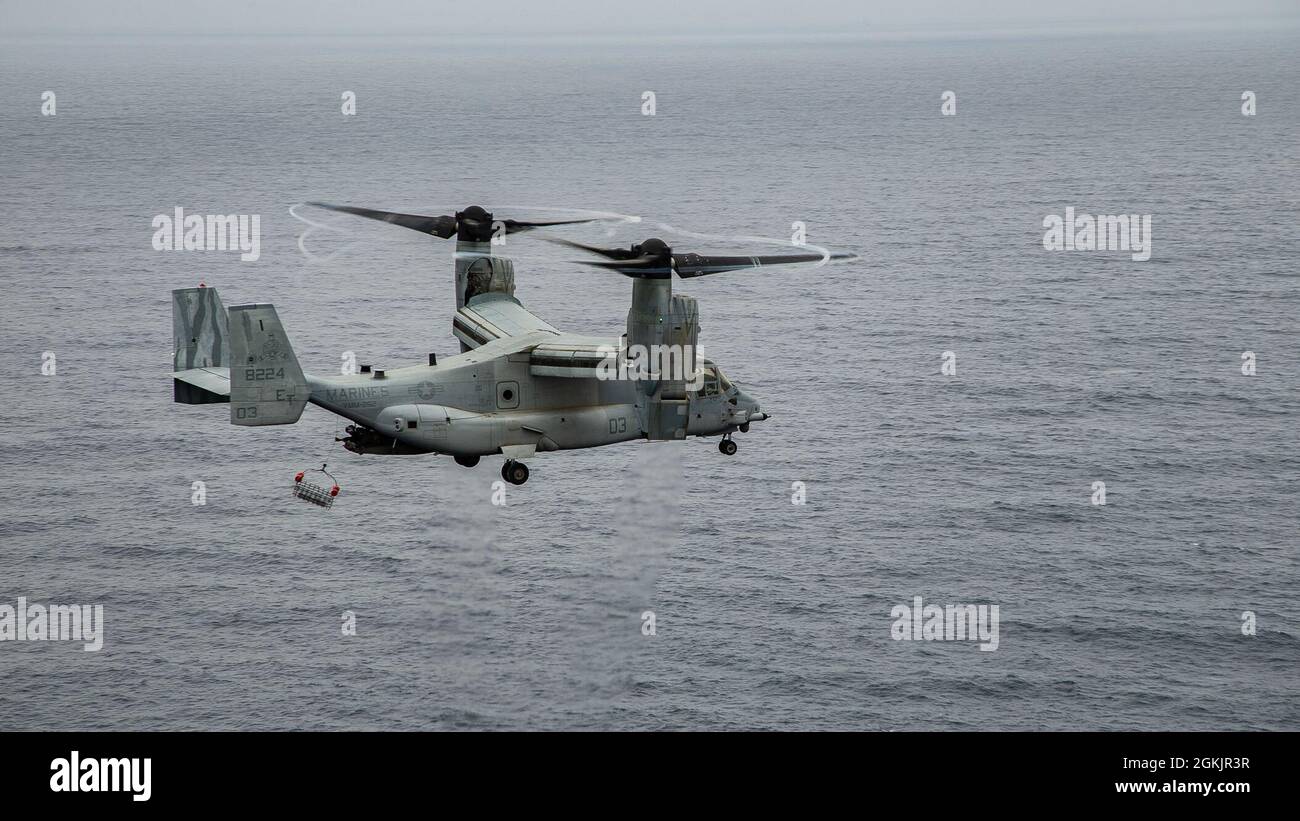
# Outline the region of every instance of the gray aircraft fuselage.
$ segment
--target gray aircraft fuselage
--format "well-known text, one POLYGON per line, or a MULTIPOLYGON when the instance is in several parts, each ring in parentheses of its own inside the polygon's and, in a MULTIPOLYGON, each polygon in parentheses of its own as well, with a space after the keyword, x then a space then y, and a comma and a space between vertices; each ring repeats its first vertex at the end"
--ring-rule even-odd
MULTIPOLYGON (((633 380, 538 376, 530 373, 529 354, 519 349, 519 338, 506 338, 448 358, 435 365, 421 365, 329 378, 306 374, 310 402, 396 441, 366 441, 363 434, 344 442, 352 451, 374 453, 441 453, 462 456, 483 456, 518 448, 548 451, 591 447, 644 438, 636 410, 640 394, 633 380)), ((689 392, 687 436, 711 436, 735 430, 759 407, 757 402, 713 371, 697 391, 689 392)))

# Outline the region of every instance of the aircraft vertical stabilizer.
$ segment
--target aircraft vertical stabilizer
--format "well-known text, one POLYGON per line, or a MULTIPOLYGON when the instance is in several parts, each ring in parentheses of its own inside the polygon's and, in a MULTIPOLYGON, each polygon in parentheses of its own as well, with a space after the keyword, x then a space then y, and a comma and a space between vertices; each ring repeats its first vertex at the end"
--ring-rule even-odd
POLYGON ((252 426, 290 424, 298 421, 308 400, 309 388, 274 307, 268 304, 231 306, 229 311, 232 357, 230 380, 231 422, 236 425, 252 426))
POLYGON ((229 336, 227 313, 215 288, 198 287, 172 290, 174 402, 189 404, 219 403, 228 401, 229 336))

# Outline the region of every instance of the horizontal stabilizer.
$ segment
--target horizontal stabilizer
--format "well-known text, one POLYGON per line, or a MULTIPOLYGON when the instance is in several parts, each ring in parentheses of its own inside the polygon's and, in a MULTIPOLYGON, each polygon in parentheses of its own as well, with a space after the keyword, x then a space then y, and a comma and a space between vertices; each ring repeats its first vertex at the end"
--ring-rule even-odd
POLYGON ((171 374, 174 380, 174 402, 188 404, 229 403, 230 389, 229 367, 208 367, 176 371, 171 374))

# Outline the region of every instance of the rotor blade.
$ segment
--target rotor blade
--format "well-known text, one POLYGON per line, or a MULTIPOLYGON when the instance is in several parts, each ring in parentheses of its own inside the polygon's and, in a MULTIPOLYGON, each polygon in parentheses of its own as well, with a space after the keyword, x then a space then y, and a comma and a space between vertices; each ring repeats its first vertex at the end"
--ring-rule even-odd
POLYGON ((449 238, 455 235, 457 230, 457 222, 454 216, 427 216, 406 214, 363 208, 330 204, 318 202, 311 202, 307 204, 330 210, 387 222, 442 238, 449 238))
POLYGON ((580 224, 598 221, 597 217, 587 219, 554 221, 533 221, 503 220, 507 234, 516 233, 544 227, 558 226, 580 224))
MULTIPOLYGON (((723 272, 769 266, 823 261, 826 257, 818 253, 748 256, 706 256, 695 254, 675 254, 673 257, 677 274, 683 278, 688 278, 723 272)), ((828 259, 835 260, 855 259, 858 255, 850 253, 831 253, 828 259)))
POLYGON ((635 259, 640 255, 627 248, 604 248, 592 246, 566 239, 553 237, 545 237, 547 241, 582 250, 616 260, 628 260, 635 259))
POLYGON ((581 264, 615 271, 634 278, 652 278, 661 279, 670 277, 673 270, 664 258, 656 256, 644 256, 634 259, 612 261, 572 260, 572 264, 581 264))

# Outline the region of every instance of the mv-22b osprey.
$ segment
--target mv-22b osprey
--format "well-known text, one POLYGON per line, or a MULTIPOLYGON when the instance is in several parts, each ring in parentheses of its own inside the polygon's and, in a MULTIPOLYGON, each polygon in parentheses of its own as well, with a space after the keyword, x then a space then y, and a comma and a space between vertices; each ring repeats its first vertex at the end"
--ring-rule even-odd
POLYGON ((502 478, 518 486, 529 478, 523 460, 538 452, 586 448, 639 439, 672 440, 693 436, 721 436, 719 451, 730 456, 737 451, 731 434, 769 418, 757 400, 733 384, 710 359, 695 356, 699 326, 696 300, 672 291, 672 274, 685 278, 770 265, 826 261, 822 252, 755 256, 709 256, 677 252, 657 238, 623 249, 603 248, 556 240, 604 258, 585 263, 632 277, 632 303, 627 316, 625 340, 594 338, 563 333, 525 309, 515 295, 513 261, 493 253, 492 236, 592 220, 533 222, 498 220, 477 205, 450 216, 430 217, 314 203, 319 207, 393 223, 441 238, 456 237, 454 334, 461 342, 461 354, 393 370, 362 366, 356 374, 325 377, 303 373, 274 306, 267 304, 238 305, 225 309, 214 287, 173 290, 174 401, 189 404, 229 402, 231 424, 252 426, 296 423, 308 401, 350 420, 342 445, 357 454, 451 454, 460 465, 473 468, 484 455, 503 454, 502 478), (611 351, 684 351, 685 369, 610 369, 611 351))

